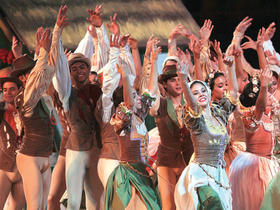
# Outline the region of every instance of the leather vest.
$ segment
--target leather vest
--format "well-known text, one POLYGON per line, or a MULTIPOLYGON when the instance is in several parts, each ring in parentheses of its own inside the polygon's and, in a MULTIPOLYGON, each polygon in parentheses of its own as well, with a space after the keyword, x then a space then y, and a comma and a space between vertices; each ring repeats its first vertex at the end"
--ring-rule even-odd
POLYGON ((0 128, 0 169, 6 171, 11 172, 13 171, 15 166, 16 166, 16 153, 20 145, 20 138, 14 131, 4 118, 4 116, 5 110, 0 109, 0 121, 1 119, 0 128))
POLYGON ((70 126, 70 134, 66 146, 67 149, 78 151, 87 151, 91 149, 94 144, 98 147, 101 147, 100 136, 97 135, 100 134, 99 126, 96 121, 94 114, 94 110, 96 105, 96 103, 101 94, 101 89, 97 85, 87 84, 82 88, 78 89, 72 86, 71 94, 69 100, 69 110, 66 114, 67 120, 70 126))
POLYGON ((166 98, 160 98, 160 105, 158 110, 158 114, 155 119, 157 127, 158 127, 159 133, 161 140, 158 151, 158 160, 159 166, 176 167, 185 167, 188 163, 193 153, 193 147, 189 131, 184 127, 180 129, 177 119, 176 113, 172 110, 173 104, 168 105, 168 102, 166 98))
POLYGON ((24 90, 22 89, 16 97, 15 100, 16 108, 20 116, 23 126, 24 130, 24 134, 19 152, 23 154, 31 156, 35 156, 48 157, 52 153, 54 132, 51 123, 48 112, 43 104, 42 99, 40 99, 36 106, 33 110, 33 114, 29 117, 25 117, 24 114, 23 104, 24 102, 24 90))
MULTIPOLYGON (((97 103, 97 105, 95 111, 96 120, 97 120, 100 126, 101 130, 101 134, 102 146, 101 151, 99 157, 101 158, 114 159, 119 160, 120 158, 120 148, 118 140, 118 137, 115 131, 114 132, 114 127, 109 123, 111 122, 104 123, 102 120, 103 111, 102 102, 102 97, 100 97, 97 103)), ((115 108, 113 104, 111 111, 112 116, 114 112, 115 114, 115 108)))
POLYGON ((134 114, 133 113, 132 118, 131 125, 126 131, 124 136, 119 136, 120 150, 120 159, 121 161, 132 162, 138 162, 147 163, 148 161, 148 150, 147 152, 148 144, 148 133, 143 121, 141 124, 141 120, 134 114), (141 129, 143 133, 139 132, 141 129), (145 129, 147 131, 144 133, 145 129), (142 127, 142 129, 139 128, 142 127))

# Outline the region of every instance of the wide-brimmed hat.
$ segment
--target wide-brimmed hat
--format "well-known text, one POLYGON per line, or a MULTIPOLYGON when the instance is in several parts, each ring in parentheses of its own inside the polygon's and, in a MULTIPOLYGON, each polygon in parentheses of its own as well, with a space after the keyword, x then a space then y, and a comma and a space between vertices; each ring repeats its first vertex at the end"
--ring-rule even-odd
POLYGON ((177 66, 175 65, 167 65, 169 66, 165 66, 162 71, 162 73, 163 74, 159 75, 158 80, 158 82, 162 84, 162 83, 167 81, 169 79, 173 77, 177 77, 178 76, 177 73, 177 66))
POLYGON ((10 75, 12 71, 12 67, 10 66, 0 69, 0 78, 6 77, 10 75))
POLYGON ((22 81, 20 80, 16 77, 8 76, 10 77, 6 77, 0 78, 0 86, 2 90, 3 88, 3 86, 5 82, 12 82, 16 84, 18 88, 22 87, 23 85, 22 81))
POLYGON ((31 57, 26 54, 18 58, 16 58, 12 64, 12 67, 13 71, 11 72, 11 76, 16 77, 17 77, 22 74, 23 74, 32 70, 36 63, 31 57))
POLYGON ((69 67, 72 67, 70 66, 77 62, 84 62, 89 68, 91 67, 91 63, 90 59, 85 56, 81 53, 73 53, 69 55, 68 61, 69 67))

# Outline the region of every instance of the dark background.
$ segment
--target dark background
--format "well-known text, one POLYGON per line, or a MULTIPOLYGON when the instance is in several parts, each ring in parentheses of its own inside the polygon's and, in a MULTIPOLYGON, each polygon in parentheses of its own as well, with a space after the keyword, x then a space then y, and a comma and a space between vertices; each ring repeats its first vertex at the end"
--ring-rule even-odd
MULTIPOLYGON (((280 40, 280 24, 279 20, 280 8, 280 0, 186 0, 182 1, 200 27, 203 25, 205 19, 211 19, 214 25, 214 28, 211 35, 210 40, 214 40, 215 39, 221 42, 221 46, 223 53, 231 42, 233 35, 234 30, 237 25, 244 17, 248 16, 253 18, 252 24, 247 30, 245 34, 249 36, 255 41, 259 30, 263 25, 266 29, 271 22, 276 22, 276 32, 272 40, 275 50, 279 52, 280 40)), ((258 67, 258 62, 256 52, 252 50, 245 50, 244 54, 247 59, 253 67, 258 67)), ((243 42, 244 42, 248 39, 244 39, 243 42)))

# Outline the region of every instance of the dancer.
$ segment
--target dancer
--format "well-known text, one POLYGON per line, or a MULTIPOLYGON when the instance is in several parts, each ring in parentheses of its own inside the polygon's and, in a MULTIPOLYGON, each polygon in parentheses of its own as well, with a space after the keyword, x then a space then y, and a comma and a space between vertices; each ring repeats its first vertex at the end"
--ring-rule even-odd
MULTIPOLYGON (((45 208, 51 177, 49 163, 49 156, 52 152, 53 140, 53 132, 48 112, 44 107, 45 101, 43 101, 42 96, 46 91, 57 68, 56 68, 60 55, 59 40, 62 30, 67 24, 67 20, 64 15, 66 11, 64 7, 61 7, 59 11, 56 24, 54 29, 52 41, 50 34, 50 29, 45 30, 40 41, 40 47, 38 59, 35 66, 27 78, 25 89, 18 94, 16 100, 17 112, 18 110, 24 129, 23 142, 17 156, 17 166, 23 180, 24 190, 26 198, 28 210, 35 209, 43 209, 45 208), (48 62, 48 56, 50 57, 48 62)), ((19 62, 21 69, 17 69, 24 71, 26 66, 19 62)))
POLYGON ((17 168, 16 163, 16 153, 20 146, 22 134, 22 127, 20 121, 19 116, 16 111, 14 100, 15 97, 19 92, 23 85, 19 79, 15 77, 5 77, 0 79, 0 85, 3 92, 3 99, 5 104, 3 107, 1 104, 0 115, 1 122, 0 125, 0 178, 0 184, 2 187, 0 194, 0 209, 3 209, 7 198, 10 192, 9 201, 9 209, 21 210, 25 205, 25 199, 22 180, 21 176, 17 168))
POLYGON ((147 149, 148 145, 148 134, 144 122, 144 120, 153 102, 154 86, 156 79, 153 74, 155 70, 155 65, 160 48, 157 48, 152 54, 152 63, 151 78, 148 87, 148 89, 140 98, 137 94, 135 90, 133 90, 129 80, 129 76, 131 72, 130 67, 126 62, 121 59, 117 67, 123 82, 123 89, 124 103, 120 104, 112 118, 111 123, 114 127, 119 139, 120 147, 120 164, 112 173, 109 178, 107 185, 105 201, 105 209, 160 209, 160 201, 155 189, 146 169, 148 158, 148 153, 147 149))
MULTIPOLYGON (((226 128, 228 116, 233 110, 233 103, 224 103, 222 108, 214 103, 210 105, 211 91, 208 86, 204 82, 197 80, 192 81, 189 85, 185 79, 186 73, 186 69, 179 74, 182 81, 182 85, 184 89, 184 94, 187 105, 185 109, 185 114, 184 123, 190 131, 194 149, 194 159, 183 171, 176 186, 175 193, 175 201, 177 209, 198 209, 203 208, 232 209, 230 184, 225 172, 224 152, 228 141, 228 134, 226 128)), ((237 90, 237 85, 232 86, 231 92, 232 98, 236 98, 237 90)), ((236 81, 234 69, 230 70, 232 82, 236 81)))
MULTIPOLYGON (((162 74, 158 78, 159 83, 161 83, 166 91, 167 97, 159 97, 152 108, 150 112, 155 118, 156 124, 159 130, 159 133, 161 140, 158 150, 157 161, 157 173, 159 189, 161 197, 162 205, 163 210, 175 209, 174 196, 174 189, 181 173, 188 163, 193 152, 193 148, 188 130, 184 128, 182 121, 183 107, 185 104, 182 94, 182 88, 179 77, 176 72, 180 61, 178 57, 173 55, 177 54, 176 41, 178 34, 184 35, 185 36, 190 34, 186 30, 179 25, 174 30, 170 35, 169 54, 174 56, 168 56, 163 64, 162 74)), ((144 56, 150 57, 149 54, 144 56)))

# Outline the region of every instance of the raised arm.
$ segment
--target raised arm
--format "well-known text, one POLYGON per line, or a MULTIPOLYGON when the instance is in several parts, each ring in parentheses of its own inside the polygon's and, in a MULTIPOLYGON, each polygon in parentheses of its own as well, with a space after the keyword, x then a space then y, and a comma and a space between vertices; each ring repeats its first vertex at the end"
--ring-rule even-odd
POLYGON ((267 64, 267 63, 264 52, 263 46, 265 30, 264 28, 263 28, 259 30, 257 41, 257 51, 259 62, 260 69, 265 69, 265 68, 267 64))
POLYGON ((110 48, 109 41, 104 24, 103 23, 102 15, 101 11, 102 9, 102 5, 97 5, 95 9, 95 11, 91 10, 88 10, 90 17, 86 19, 89 21, 90 25, 88 29, 93 39, 94 44, 95 52, 92 56, 91 61, 92 59, 92 69, 98 73, 101 69, 103 67, 108 63, 109 59, 109 54, 110 48))
POLYGON ((21 57, 22 55, 22 44, 21 42, 17 40, 15 36, 13 36, 12 41, 12 51, 15 58, 21 57))
POLYGON ((136 76, 134 84, 134 87, 137 91, 139 88, 140 82, 143 75, 142 68, 141 60, 138 48, 138 42, 135 38, 129 37, 128 40, 128 44, 132 52, 132 56, 135 67, 136 72, 136 76))
POLYGON ((130 68, 129 64, 128 64, 121 58, 119 58, 119 62, 117 65, 117 69, 120 74, 121 74, 121 78, 123 83, 123 93, 124 101, 126 105, 130 110, 133 108, 134 104, 134 97, 132 89, 133 89, 129 81, 130 70, 131 72, 130 68))
POLYGON ((213 47, 217 55, 218 59, 218 66, 220 71, 225 72, 225 68, 223 60, 223 54, 220 47, 220 42, 215 40, 213 44, 213 47))
MULTIPOLYGON (((232 98, 233 99, 232 102, 236 103, 237 101, 238 84, 236 76, 236 72, 233 63, 233 59, 230 57, 228 56, 224 58, 224 63, 226 64, 227 70, 229 74, 229 81, 228 79, 229 87, 229 91, 230 95, 232 98)), ((236 59, 236 57, 240 57, 241 52, 239 51, 233 51, 233 55, 236 59)))
POLYGON ((102 118, 103 122, 109 122, 109 121, 111 117, 111 111, 113 104, 112 97, 113 93, 118 86, 119 84, 120 79, 120 75, 117 70, 116 65, 118 61, 120 55, 119 42, 119 36, 117 35, 111 35, 110 38, 110 52, 109 61, 102 69, 103 74, 103 78, 102 93, 103 91, 102 98, 103 116, 102 118))
POLYGON ((67 112, 69 108, 68 100, 70 96, 71 92, 71 81, 69 68, 67 58, 64 52, 64 48, 63 48, 61 39, 60 39, 62 32, 63 29, 68 23, 66 14, 67 10, 67 6, 65 6, 60 8, 60 11, 58 15, 56 25, 54 31, 54 35, 58 41, 58 48, 51 53, 52 56, 54 60, 56 60, 54 63, 56 67, 55 75, 54 76, 52 82, 53 80, 53 85, 57 92, 58 92, 59 98, 63 105, 64 110, 67 112))
POLYGON ((201 42, 195 40, 193 46, 194 63, 195 67, 195 79, 199 80, 204 81, 204 80, 201 67, 200 60, 200 55, 202 47, 201 42))
POLYGON ((188 106, 194 113, 198 113, 198 104, 193 95, 190 88, 187 80, 185 80, 188 74, 188 66, 186 65, 180 65, 180 66, 177 73, 180 79, 183 90, 184 99, 186 100, 188 106))
POLYGON ((157 83, 158 77, 157 62, 158 56, 161 52, 161 47, 157 47, 156 43, 154 43, 154 46, 151 53, 151 63, 152 61, 151 68, 150 77, 147 90, 153 95, 155 95, 158 89, 157 83))
POLYGON ((265 111, 267 102, 267 98, 268 86, 270 80, 272 76, 272 73, 268 66, 263 70, 262 70, 261 74, 260 79, 261 84, 259 94, 256 103, 256 107, 255 112, 256 120, 261 120, 262 116, 265 111))

